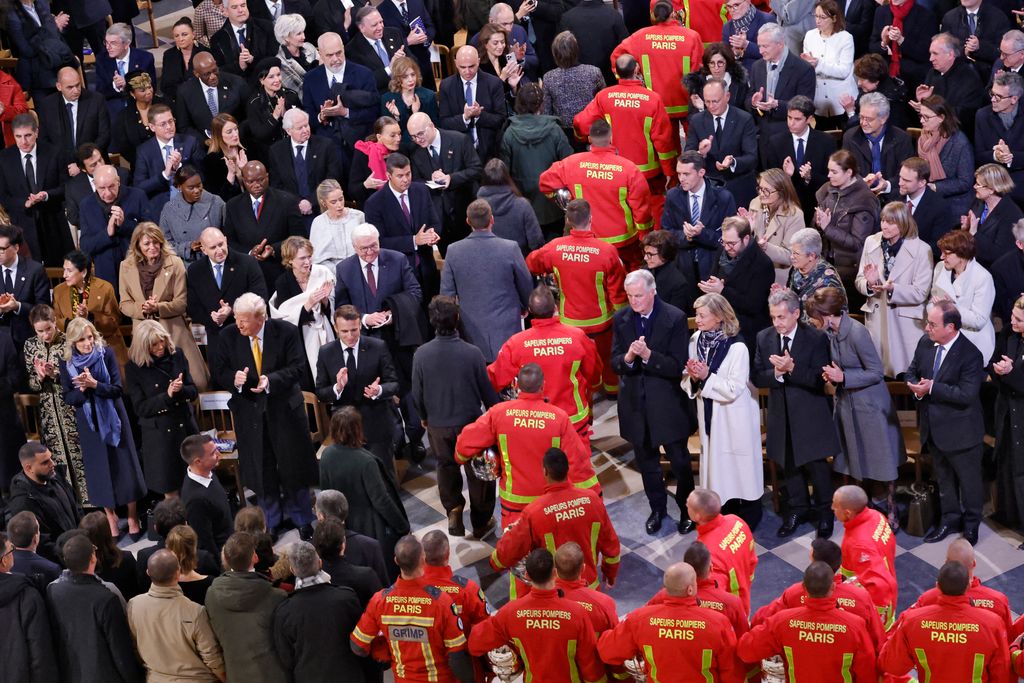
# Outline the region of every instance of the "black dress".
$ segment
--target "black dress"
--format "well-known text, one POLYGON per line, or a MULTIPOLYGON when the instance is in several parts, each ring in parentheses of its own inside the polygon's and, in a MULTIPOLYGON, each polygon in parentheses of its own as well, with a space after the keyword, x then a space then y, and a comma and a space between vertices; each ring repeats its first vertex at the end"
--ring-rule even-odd
POLYGON ((182 591, 185 597, 200 605, 204 605, 207 591, 212 584, 215 577, 212 575, 208 575, 201 579, 186 581, 180 579, 178 584, 182 591))
POLYGON ((203 186, 207 191, 220 197, 226 202, 230 199, 241 194, 242 188, 237 173, 233 183, 228 181, 228 170, 223 153, 218 151, 207 154, 204 158, 202 164, 203 186))
POLYGON ((137 573, 137 561, 131 552, 120 549, 121 561, 117 567, 106 567, 98 568, 96 573, 100 578, 113 584, 121 593, 126 601, 130 600, 141 592, 138 584, 137 573))
MULTIPOLYGON (((113 138, 111 151, 119 153, 133 167, 136 160, 137 149, 141 144, 154 137, 153 132, 143 120, 136 103, 132 98, 128 98, 128 105, 118 113, 113 124, 113 138)), ((152 104, 167 103, 164 99, 154 95, 152 104)))
POLYGON ((195 43, 188 64, 185 64, 182 53, 176 46, 172 46, 164 54, 162 66, 162 73, 160 79, 160 91, 165 100, 172 104, 175 100, 178 87, 190 79, 194 78, 193 67, 194 56, 202 52, 209 52, 209 49, 199 43, 195 43))
POLYGON ((180 490, 185 473, 185 465, 179 454, 179 447, 184 438, 199 431, 190 404, 199 394, 190 376, 188 364, 181 349, 176 349, 173 354, 166 353, 147 366, 139 366, 130 361, 126 366, 126 390, 138 419, 141 432, 143 470, 147 486, 150 490, 161 493, 180 490), (181 373, 183 380, 183 388, 172 397, 167 395, 167 386, 181 373))
POLYGON ((348 186, 345 195, 346 199, 356 202, 361 209, 367 199, 375 191, 365 187, 364 183, 371 174, 368 157, 363 151, 357 149, 353 151, 352 161, 349 174, 348 186))
POLYGON ((295 92, 284 87, 274 96, 268 95, 265 89, 260 86, 258 93, 248 101, 246 120, 243 124, 243 134, 250 160, 268 161, 268 152, 271 145, 285 137, 282 125, 283 118, 274 118, 273 113, 279 99, 283 97, 285 102, 284 111, 301 106, 299 95, 295 92))

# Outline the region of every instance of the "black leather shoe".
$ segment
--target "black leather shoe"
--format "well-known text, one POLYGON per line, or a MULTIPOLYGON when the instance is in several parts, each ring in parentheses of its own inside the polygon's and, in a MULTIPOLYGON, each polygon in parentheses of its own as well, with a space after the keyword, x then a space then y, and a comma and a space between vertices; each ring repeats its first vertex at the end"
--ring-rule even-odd
POLYGON ((667 516, 667 512, 652 512, 645 524, 646 531, 648 535, 655 535, 661 530, 662 522, 667 516))
POLYGON ((427 455, 426 450, 422 443, 418 442, 414 442, 407 445, 406 450, 406 454, 409 461, 413 464, 419 464, 423 462, 427 455))
POLYGON ((300 540, 308 542, 313 538, 314 530, 311 524, 305 524, 300 527, 298 531, 299 531, 300 540))
POLYGON ((482 527, 474 528, 472 536, 478 540, 482 540, 496 529, 496 520, 492 515, 482 527))
POLYGON ((926 535, 923 539, 923 543, 935 543, 941 541, 951 534, 955 533, 955 529, 950 526, 942 523, 926 535))
POLYGON ((463 507, 457 507, 447 512, 448 522, 448 532, 450 536, 461 537, 465 536, 465 528, 463 518, 463 507))
POLYGON ((834 530, 834 518, 831 513, 828 513, 827 519, 823 519, 818 522, 816 534, 817 538, 822 538, 826 539, 831 538, 834 530))
POLYGON ((784 517, 783 523, 777 533, 777 537, 782 538, 790 537, 795 533, 797 529, 805 520, 802 515, 793 514, 789 514, 784 517))
POLYGON ((696 525, 691 519, 685 518, 678 522, 677 527, 678 534, 685 535, 691 532, 696 529, 696 525))
POLYGON ((978 541, 978 536, 979 532, 977 528, 970 530, 965 530, 962 535, 964 539, 968 541, 972 546, 976 545, 978 541))

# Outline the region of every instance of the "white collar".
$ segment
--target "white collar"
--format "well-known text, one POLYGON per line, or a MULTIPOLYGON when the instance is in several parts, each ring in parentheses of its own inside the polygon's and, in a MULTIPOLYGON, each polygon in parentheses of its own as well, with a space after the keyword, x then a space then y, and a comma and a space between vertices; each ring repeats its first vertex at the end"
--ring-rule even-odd
POLYGON ((702 202, 705 192, 707 185, 707 181, 705 180, 698 189, 688 193, 689 195, 698 197, 698 201, 702 202))
POLYGON ((324 66, 327 76, 327 80, 330 84, 330 78, 334 77, 336 81, 340 82, 344 80, 345 67, 347 62, 342 62, 340 69, 336 72, 324 66))
POLYGON ((434 139, 428 146, 428 152, 431 147, 436 150, 440 157, 441 145, 441 131, 435 128, 436 133, 434 139))
POLYGON ((213 473, 208 477, 204 477, 192 471, 190 467, 187 470, 187 477, 192 480, 198 483, 205 488, 207 488, 212 484, 213 478, 213 473))
POLYGON ((12 280, 15 275, 17 271, 19 263, 19 258, 20 257, 16 256, 14 262, 9 266, 0 266, 0 270, 7 270, 11 271, 12 275, 12 280))
POLYGON ((115 59, 115 63, 119 63, 122 62, 126 64, 126 69, 127 71, 127 66, 130 60, 131 49, 130 46, 128 50, 123 57, 115 59))
POLYGON ((718 115, 711 114, 713 120, 718 118, 722 118, 723 127, 726 121, 729 111, 729 105, 727 105, 725 110, 722 114, 718 115))
POLYGON ((809 125, 801 135, 791 134, 794 144, 798 140, 803 140, 806 144, 809 138, 810 127, 809 125))
POLYGON ((297 143, 289 138, 291 144, 293 155, 294 156, 296 152, 296 148, 300 146, 304 147, 304 158, 308 154, 309 144, 309 140, 301 143, 297 143))
POLYGON ((409 196, 409 188, 404 192, 398 192, 388 183, 387 187, 392 193, 395 197, 397 201, 401 202, 401 196, 405 195, 407 199, 407 203, 411 211, 411 199, 409 196))
POLYGON ((24 165, 25 157, 30 154, 33 155, 33 158, 38 160, 37 145, 36 145, 28 152, 23 152, 19 151, 22 157, 22 162, 24 165))
POLYGON ((956 335, 950 341, 945 344, 935 344, 936 348, 937 347, 941 346, 943 350, 943 357, 945 358, 952 346, 957 340, 960 336, 961 332, 959 330, 956 335))

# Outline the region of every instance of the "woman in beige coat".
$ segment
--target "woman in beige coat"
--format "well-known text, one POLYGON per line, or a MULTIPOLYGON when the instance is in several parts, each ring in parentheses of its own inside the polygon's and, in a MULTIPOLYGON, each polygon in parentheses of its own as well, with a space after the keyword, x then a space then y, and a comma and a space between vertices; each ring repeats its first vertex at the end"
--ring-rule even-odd
POLYGON ((144 319, 157 319, 169 333, 176 347, 181 349, 185 356, 194 382, 199 391, 204 391, 209 384, 209 372, 185 319, 186 303, 186 272, 182 260, 175 255, 158 224, 144 221, 137 226, 132 236, 127 257, 119 266, 120 311, 133 320, 133 329, 144 319))
POLYGON ((890 202, 883 207, 881 214, 881 232, 869 236, 866 240, 855 282, 856 289, 867 298, 861 309, 865 316, 864 323, 882 360, 884 376, 894 378, 905 372, 924 331, 925 309, 931 288, 932 276, 932 254, 928 244, 919 239, 916 222, 903 202, 890 202))
POLYGON ((791 266, 790 247, 790 238, 799 230, 806 227, 800 203, 790 177, 780 169, 772 168, 764 171, 758 177, 758 196, 752 200, 748 209, 740 208, 737 213, 748 220, 761 248, 771 259, 775 267, 775 282, 781 286, 786 287, 791 266))

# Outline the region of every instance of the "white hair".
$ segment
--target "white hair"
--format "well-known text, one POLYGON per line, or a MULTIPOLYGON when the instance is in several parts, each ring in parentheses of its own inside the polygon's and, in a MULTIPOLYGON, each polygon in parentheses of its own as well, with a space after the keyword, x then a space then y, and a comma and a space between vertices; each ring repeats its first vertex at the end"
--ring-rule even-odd
POLYGON ((509 4, 502 2, 493 4, 489 11, 488 18, 490 23, 495 23, 501 11, 506 9, 510 12, 514 12, 509 4))
POLYGON ((811 255, 820 256, 822 251, 822 241, 820 233, 815 228, 804 228, 795 232, 790 239, 790 249, 796 246, 800 246, 803 248, 805 255, 811 255))
POLYGON ((354 247, 357 240, 367 237, 371 237, 375 239, 379 240, 379 232, 375 226, 368 223, 362 223, 354 228, 351 235, 351 240, 354 247))
POLYGON ((233 304, 233 311, 236 316, 240 314, 252 314, 265 319, 267 314, 266 304, 262 297, 252 292, 247 292, 238 297, 233 304))
POLYGON ((117 37, 123 44, 131 44, 132 34, 131 30, 126 23, 119 22, 111 25, 105 32, 105 37, 117 37))
POLYGON ((300 14, 294 13, 281 15, 274 24, 274 35, 279 44, 284 45, 287 39, 294 34, 305 31, 306 25, 306 19, 300 14))
POLYGON ((758 30, 757 36, 761 36, 764 35, 777 44, 784 42, 784 30, 778 23, 770 22, 761 26, 758 30))
POLYGON ((286 131, 290 130, 301 123, 296 119, 304 118, 308 121, 309 117, 307 113, 302 109, 294 106, 293 108, 286 110, 282 118, 282 129, 286 131))
POLYGON ((631 272, 627 275, 624 282, 624 286, 629 286, 635 283, 643 284, 647 291, 656 291, 656 284, 654 276, 649 270, 639 269, 631 272))
POLYGON ((888 119, 890 112, 890 105, 888 99, 882 94, 878 92, 870 92, 861 96, 860 101, 860 107, 862 110, 866 107, 875 108, 879 115, 884 119, 888 119))

